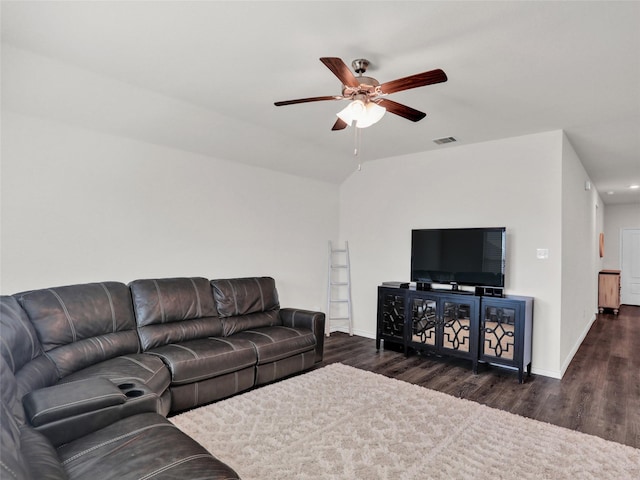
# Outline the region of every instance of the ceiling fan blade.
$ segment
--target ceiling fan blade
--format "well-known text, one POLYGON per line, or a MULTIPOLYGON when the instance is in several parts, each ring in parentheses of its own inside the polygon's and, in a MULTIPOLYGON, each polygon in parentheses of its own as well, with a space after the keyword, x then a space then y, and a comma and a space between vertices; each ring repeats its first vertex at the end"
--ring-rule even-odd
POLYGON ((385 108, 389 112, 395 114, 412 121, 416 122, 426 117, 426 114, 422 112, 412 108, 396 102, 385 98, 378 101, 376 103, 385 108))
POLYGON ((447 77, 444 71, 440 69, 430 71, 413 75, 395 80, 383 83, 380 88, 384 94, 389 94, 409 89, 415 88, 447 81, 447 77))
POLYGON ((320 101, 333 100, 341 100, 345 97, 339 96, 322 96, 318 97, 314 97, 284 101, 274 102, 274 106, 282 106, 303 103, 320 101))
POLYGON ((320 61, 332 71, 345 86, 354 87, 359 87, 360 84, 347 65, 343 61, 342 59, 335 57, 321 57, 320 61))
POLYGON ((334 131, 345 129, 348 126, 346 122, 339 118, 338 118, 331 130, 334 131))

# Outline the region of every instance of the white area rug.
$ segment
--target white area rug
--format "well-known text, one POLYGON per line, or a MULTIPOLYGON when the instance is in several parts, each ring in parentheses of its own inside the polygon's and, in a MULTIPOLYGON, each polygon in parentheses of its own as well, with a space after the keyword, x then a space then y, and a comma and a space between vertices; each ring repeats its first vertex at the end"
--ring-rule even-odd
POLYGON ((303 479, 492 479, 640 479, 640 450, 574 431, 532 420, 400 381, 340 364, 333 364, 326 367, 170 418, 176 425, 203 445, 218 458, 232 466, 244 480, 303 479))

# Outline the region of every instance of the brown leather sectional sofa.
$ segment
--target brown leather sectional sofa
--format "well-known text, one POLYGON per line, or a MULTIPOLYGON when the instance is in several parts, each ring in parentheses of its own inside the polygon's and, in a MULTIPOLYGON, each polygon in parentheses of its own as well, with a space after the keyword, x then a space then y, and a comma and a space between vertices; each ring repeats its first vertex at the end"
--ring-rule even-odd
POLYGON ((136 280, 127 285, 113 281, 36 290, 0 298, 0 391, 2 402, 0 425, 1 438, 0 477, 22 479, 237 479, 237 473, 167 421, 166 415, 211 402, 307 369, 323 359, 324 313, 280 307, 274 280, 268 277, 213 280, 198 277, 136 280))

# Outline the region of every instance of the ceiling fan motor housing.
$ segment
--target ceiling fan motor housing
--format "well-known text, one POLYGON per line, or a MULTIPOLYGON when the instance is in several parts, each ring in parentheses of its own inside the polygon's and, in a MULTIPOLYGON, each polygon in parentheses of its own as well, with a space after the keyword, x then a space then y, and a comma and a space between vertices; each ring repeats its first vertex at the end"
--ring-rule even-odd
POLYGON ((356 78, 360 85, 357 87, 343 86, 342 94, 345 97, 353 99, 358 95, 364 95, 371 97, 378 95, 381 93, 377 88, 381 84, 374 78, 362 75, 367 69, 370 63, 367 59, 357 59, 352 61, 352 66, 354 70, 359 76, 356 78))

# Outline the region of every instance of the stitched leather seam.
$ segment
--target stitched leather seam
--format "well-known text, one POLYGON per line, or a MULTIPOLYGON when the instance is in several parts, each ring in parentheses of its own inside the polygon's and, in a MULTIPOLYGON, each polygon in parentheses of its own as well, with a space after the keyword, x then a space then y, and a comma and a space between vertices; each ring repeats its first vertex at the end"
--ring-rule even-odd
POLYGON ((299 331, 293 328, 285 327, 279 327, 282 328, 286 328, 287 330, 295 332, 298 336, 299 337, 303 336, 303 334, 299 331))
POLYGON ((221 338, 213 337, 207 337, 213 340, 218 341, 222 343, 224 343, 228 345, 235 351, 237 350, 237 346, 233 343, 221 338))
POLYGON ((250 362, 246 362, 242 364, 237 364, 224 370, 210 371, 201 375, 186 377, 188 378, 183 378, 177 381, 173 381, 171 385, 183 385, 217 377, 228 374, 237 372, 240 370, 256 365, 256 363, 254 359, 250 362))
POLYGON ((48 358, 51 363, 54 367, 58 378, 59 381, 62 377, 59 366, 58 365, 53 359, 49 353, 50 352, 45 352, 44 355, 47 359, 48 358))
POLYGON ((13 358, 12 350, 7 343, 4 338, 0 337, 0 343, 2 343, 5 347, 3 350, 8 354, 11 365, 10 366, 12 372, 15 373, 16 370, 14 356, 13 358))
POLYGON ((11 474, 12 477, 17 479, 18 477, 15 471, 8 467, 4 462, 0 460, 0 464, 3 468, 6 471, 10 474, 11 474))
POLYGON ((20 320, 17 324, 18 324, 20 328, 24 330, 28 336, 31 344, 31 360, 36 356, 36 347, 35 340, 31 332, 20 318, 21 317, 20 312, 14 309, 8 305, 4 305, 8 310, 20 320))
POLYGON ((196 454, 198 455, 193 455, 173 462, 150 473, 139 478, 139 480, 146 480, 166 471, 174 467, 193 460, 201 458, 211 458, 211 454, 196 454))
POLYGON ((200 357, 195 351, 180 344, 171 344, 171 346, 179 348, 184 350, 190 353, 194 356, 195 359, 199 359, 200 357))
POLYGON ((236 291, 231 281, 227 281, 231 289, 234 302, 235 309, 234 310, 234 315, 238 315, 238 305, 236 291))
POLYGON ((72 333, 72 338, 73 342, 77 341, 77 334, 74 325, 67 308, 64 302, 60 296, 52 289, 48 289, 58 301, 62 308, 64 312, 72 333))
POLYGON ((91 402, 97 399, 114 397, 121 398, 126 396, 122 393, 114 393, 112 394, 107 394, 87 399, 84 399, 73 402, 69 402, 59 405, 44 409, 38 412, 32 417, 32 421, 42 416, 48 412, 59 410, 71 406, 76 405, 80 405, 91 402))
POLYGON ((99 349, 101 350, 103 358, 106 357, 106 353, 101 340, 99 337, 92 337, 89 339, 91 343, 96 344, 99 349))
POLYGON ((266 337, 274 343, 276 343, 276 341, 274 339, 274 338, 263 332, 259 332, 254 330, 246 330, 246 332, 248 332, 264 336, 266 337))
POLYGON ((161 312, 161 323, 165 323, 166 320, 164 306, 162 301, 162 297, 158 283, 156 280, 153 280, 154 286, 155 286, 158 297, 158 302, 161 312))
MULTIPOLYGON (((274 343, 278 343, 290 340, 290 338, 288 338, 280 340, 275 340, 274 338, 263 332, 258 331, 254 330, 246 330, 244 331, 249 332, 257 334, 262 335, 268 338, 274 343)), ((274 326, 270 328, 274 328, 285 329, 296 333, 299 337, 303 336, 303 334, 297 330, 296 330, 292 328, 280 326, 274 326)))
POLYGON ((119 436, 112 438, 83 451, 79 452, 75 455, 63 461, 61 465, 66 465, 71 462, 79 458, 84 455, 110 444, 126 438, 137 435, 142 432, 153 428, 162 427, 168 427, 177 428, 172 424, 156 424, 143 427, 119 436))
POLYGON ((146 380, 142 383, 149 382, 159 374, 163 372, 164 372, 164 367, 154 371, 151 371, 152 375, 146 380))
POLYGON ((299 347, 297 350, 288 351, 285 356, 281 355, 275 355, 271 357, 267 357, 263 359, 259 359, 265 364, 271 362, 275 363, 280 360, 284 360, 301 354, 303 355, 313 350, 313 346, 307 346, 303 347, 299 347))
POLYGON ((112 297, 111 294, 104 283, 100 283, 101 286, 104 290, 108 298, 111 312, 112 320, 112 324, 113 332, 117 332, 117 324, 116 319, 115 310, 112 297))
POLYGON ((119 358, 123 358, 128 360, 136 364, 142 368, 146 370, 155 375, 157 372, 143 364, 143 363, 136 360, 128 356, 122 356, 119 358))
POLYGON ((202 316, 202 312, 201 301, 199 293, 197 287, 193 278, 189 279, 193 287, 196 295, 197 301, 197 318, 201 318, 202 316))
POLYGON ((261 311, 265 311, 265 304, 263 292, 259 281, 257 278, 254 278, 254 280, 259 290, 261 302, 261 311))
POLYGON ((123 377, 109 377, 109 379, 112 383, 117 384, 124 382, 132 382, 136 381, 142 384, 143 385, 148 385, 145 383, 147 380, 139 377, 127 376, 123 377))

